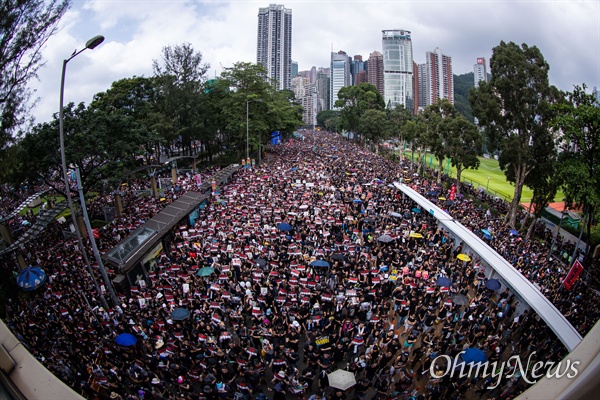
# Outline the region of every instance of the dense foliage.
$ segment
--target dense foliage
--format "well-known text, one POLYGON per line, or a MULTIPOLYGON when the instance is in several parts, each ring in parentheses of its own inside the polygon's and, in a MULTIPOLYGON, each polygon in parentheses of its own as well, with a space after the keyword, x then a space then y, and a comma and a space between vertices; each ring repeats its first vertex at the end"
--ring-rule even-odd
POLYGON ((27 88, 27 84, 36 77, 37 72, 43 63, 40 51, 47 41, 56 31, 58 22, 67 10, 70 4, 70 0, 0 0, 0 149, 4 149, 14 138, 15 130, 29 118, 27 105, 32 93, 27 88))
POLYGON ((535 169, 544 150, 553 151, 547 145, 551 132, 549 125, 551 115, 549 105, 556 100, 556 89, 550 86, 548 79, 549 66, 539 49, 535 46, 530 47, 526 44, 520 45, 502 42, 494 48, 490 64, 492 77, 489 83, 483 82, 476 88, 471 90, 469 99, 480 125, 486 128, 486 132, 489 136, 488 141, 497 145, 501 150, 499 158, 500 166, 505 173, 507 180, 514 183, 515 187, 512 203, 506 217, 507 224, 515 226, 520 204, 522 190, 527 178, 535 169))
MULTIPOLYGON (((278 131, 289 136, 301 123, 302 108, 292 102, 293 94, 289 91, 276 91, 272 82, 268 81, 263 67, 255 64, 238 63, 224 71, 220 79, 210 81, 206 79, 207 65, 202 63, 202 55, 187 44, 164 48, 162 60, 154 62, 155 75, 149 78, 141 77, 126 78, 113 83, 107 91, 96 94, 90 106, 69 104, 64 111, 65 151, 68 165, 79 167, 84 190, 89 190, 108 180, 118 180, 124 174, 143 165, 157 165, 162 156, 187 155, 198 152, 210 158, 224 152, 232 152, 237 159, 245 156, 247 151, 253 152, 270 140, 271 132, 278 131)), ((4 171, 4 180, 16 184, 27 182, 44 182, 60 192, 65 189, 61 179, 57 113, 52 122, 35 125, 23 138, 8 149, 3 164, 12 166, 4 171)))
POLYGON ((470 72, 459 75, 454 75, 454 105, 457 111, 469 121, 474 123, 474 119, 471 106, 468 99, 470 89, 474 87, 474 72, 470 72))

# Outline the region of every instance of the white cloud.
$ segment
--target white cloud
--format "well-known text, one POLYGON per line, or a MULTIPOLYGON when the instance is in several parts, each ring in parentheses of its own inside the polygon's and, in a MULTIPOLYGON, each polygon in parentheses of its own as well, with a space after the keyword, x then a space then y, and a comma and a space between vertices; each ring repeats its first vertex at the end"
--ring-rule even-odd
MULTIPOLYGON (((381 51, 381 31, 385 29, 404 29, 412 32, 414 60, 418 63, 424 62, 425 52, 438 47, 453 59, 454 74, 470 73, 477 57, 484 56, 489 60, 493 49, 501 40, 538 46, 550 65, 550 82, 564 90, 572 90, 572 85, 586 83, 589 87, 600 85, 600 14, 598 1, 455 1, 451 0, 423 1, 291 1, 277 2, 293 10, 293 39, 292 58, 298 62, 301 70, 328 65, 331 51, 345 50, 350 56, 360 53, 365 61, 373 50, 381 51)), ((62 61, 76 48, 81 49, 87 39, 100 33, 107 37, 105 42, 93 51, 88 50, 69 62, 64 102, 90 102, 95 93, 107 90, 114 81, 127 77, 152 75, 152 60, 160 59, 162 47, 190 42, 196 50, 202 52, 204 61, 211 65, 209 75, 220 74, 221 66, 228 67, 239 61, 256 62, 257 9, 274 1, 148 1, 122 0, 76 2, 61 22, 59 32, 49 40, 44 53, 47 64, 40 72, 40 81, 32 84, 41 100, 34 113, 38 122, 49 120, 58 107, 58 94, 62 61)))

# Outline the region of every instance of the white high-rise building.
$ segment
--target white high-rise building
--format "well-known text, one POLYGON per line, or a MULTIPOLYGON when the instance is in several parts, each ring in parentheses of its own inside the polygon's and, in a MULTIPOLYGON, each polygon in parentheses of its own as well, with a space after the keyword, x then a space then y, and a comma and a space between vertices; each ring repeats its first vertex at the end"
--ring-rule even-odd
POLYGON ((297 101, 302 104, 303 110, 303 114, 302 118, 305 125, 316 126, 316 117, 318 110, 318 96, 316 84, 310 84, 310 78, 299 76, 292 79, 292 87, 296 100, 297 101))
POLYGON ((331 53, 331 64, 330 95, 330 110, 339 109, 335 107, 335 103, 338 98, 338 93, 341 88, 345 86, 352 86, 352 80, 350 68, 350 58, 344 51, 340 51, 337 53, 331 53))
POLYGON ((283 5, 272 4, 265 8, 259 8, 258 21, 257 56, 257 63, 264 66, 267 70, 268 77, 277 80, 277 90, 287 89, 291 89, 292 67, 291 47, 292 43, 292 9, 286 9, 283 5))
POLYGON ((481 57, 477 59, 477 63, 473 65, 474 79, 474 87, 478 87, 480 82, 483 81, 487 82, 487 71, 486 62, 485 58, 481 57))
POLYGON ((384 77, 384 98, 387 107, 394 108, 398 105, 403 105, 412 112, 414 107, 413 84, 413 55, 411 35, 411 31, 401 30, 382 30, 382 46, 384 77))

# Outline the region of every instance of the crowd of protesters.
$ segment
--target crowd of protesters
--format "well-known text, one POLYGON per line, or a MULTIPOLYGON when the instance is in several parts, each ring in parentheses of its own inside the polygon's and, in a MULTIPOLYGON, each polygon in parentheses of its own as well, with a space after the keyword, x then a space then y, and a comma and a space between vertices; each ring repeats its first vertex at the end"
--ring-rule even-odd
MULTIPOLYGON (((469 249, 438 227, 436 221, 393 187, 392 182, 401 180, 423 194, 437 192, 436 197, 448 197, 448 188, 408 173, 408 164, 396 164, 331 134, 306 132, 302 138, 272 148, 264 165, 241 170, 213 196, 194 226, 176 226, 171 233, 171 241, 141 279, 119 294, 120 303, 107 310, 100 303, 74 241, 62 239, 62 226, 51 224, 42 240, 28 245, 27 261, 45 269, 49 282, 30 297, 13 298, 8 310, 7 323, 19 338, 46 367, 87 398, 159 399, 166 398, 335 398, 512 398, 529 386, 519 376, 505 379, 494 390, 486 390, 490 379, 444 375, 446 365, 434 362, 439 354, 453 357, 467 348, 480 348, 491 362, 516 354, 558 361, 568 353, 553 333, 533 311, 520 312, 524 307, 506 287, 496 292, 486 288, 486 267, 469 249), (357 384, 347 391, 332 388, 327 375, 340 367, 355 373, 357 384), (115 337, 129 332, 139 340, 129 348, 116 344, 115 337), (436 284, 442 276, 451 280, 447 287, 436 284), (465 253, 471 261, 462 261, 456 256, 465 253)), ((491 234, 487 242, 552 299, 583 334, 599 319, 595 304, 583 285, 577 283, 572 293, 559 288, 566 271, 563 265, 549 259, 546 246, 511 235, 503 224, 475 205, 468 194, 444 206, 451 215, 478 234, 483 228, 491 234)), ((124 215, 102 229, 99 245, 105 252, 187 190, 197 190, 196 176, 184 176, 159 199, 135 197, 135 190, 149 187, 146 181, 133 181, 123 188, 124 215)), ((106 196, 89 208, 98 215, 109 200, 106 196)), ((206 181, 214 168, 199 178, 206 181)))

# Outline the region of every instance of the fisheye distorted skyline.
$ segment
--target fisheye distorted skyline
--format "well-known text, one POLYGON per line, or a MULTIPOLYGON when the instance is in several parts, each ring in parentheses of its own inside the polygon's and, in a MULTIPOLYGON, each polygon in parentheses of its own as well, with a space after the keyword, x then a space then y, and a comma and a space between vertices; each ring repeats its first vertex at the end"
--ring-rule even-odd
POLYGON ((300 70, 329 66, 331 51, 343 50, 350 56, 361 54, 365 61, 374 50, 381 51, 381 31, 385 29, 403 29, 411 31, 414 62, 425 63, 425 53, 439 47, 443 53, 452 57, 453 73, 458 75, 470 72, 478 57, 491 58, 493 47, 504 41, 538 46, 550 66, 550 83, 562 90, 572 90, 573 86, 584 83, 590 88, 600 85, 600 4, 596 1, 439 0, 435 1, 398 0, 394 1, 318 1, 310 0, 264 1, 220 1, 158 0, 154 1, 110 0, 76 1, 61 21, 58 33, 49 40, 43 52, 46 65, 39 72, 40 81, 30 82, 40 100, 33 112, 37 122, 49 121, 58 108, 61 64, 75 49, 81 49, 88 39, 98 34, 105 35, 105 42, 93 51, 86 51, 68 64, 64 103, 90 103, 94 94, 108 90, 112 82, 123 78, 152 75, 152 61, 160 59, 162 48, 189 42, 210 66, 208 77, 218 76, 224 68, 231 67, 236 61, 256 62, 257 9, 276 3, 292 9, 292 59, 298 62, 300 70))

